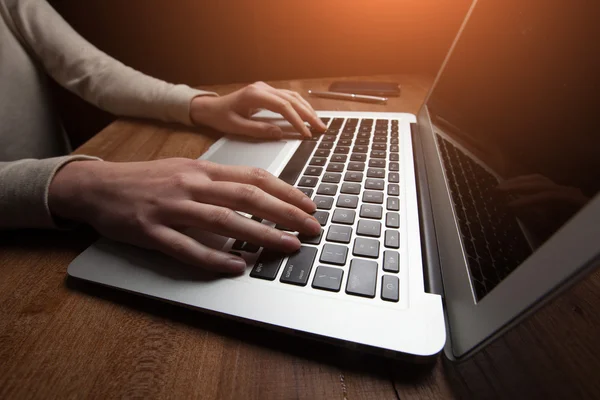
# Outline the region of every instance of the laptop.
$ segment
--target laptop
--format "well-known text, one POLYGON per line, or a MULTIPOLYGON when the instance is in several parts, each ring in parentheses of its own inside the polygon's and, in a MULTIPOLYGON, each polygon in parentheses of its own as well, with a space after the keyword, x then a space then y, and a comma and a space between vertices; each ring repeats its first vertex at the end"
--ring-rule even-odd
MULTIPOLYGON (((566 1, 479 0, 473 3, 419 114, 323 111, 317 112, 328 127, 327 132, 305 141, 291 138, 275 142, 259 142, 230 137, 221 138, 200 158, 218 163, 262 167, 311 196, 318 207, 315 216, 323 227, 320 237, 301 237, 302 249, 293 255, 282 255, 245 242, 193 230, 185 233, 212 247, 241 255, 248 262, 247 272, 237 277, 214 277, 159 254, 102 238, 70 263, 69 276, 255 324, 387 356, 424 360, 444 351, 448 359, 459 360, 469 357, 600 263, 600 137, 594 117, 598 110, 598 59, 593 40, 600 33, 589 6, 566 1)), ((255 117, 281 123, 281 115, 262 112, 255 117)), ((275 225, 257 216, 246 215, 264 224, 275 225)))

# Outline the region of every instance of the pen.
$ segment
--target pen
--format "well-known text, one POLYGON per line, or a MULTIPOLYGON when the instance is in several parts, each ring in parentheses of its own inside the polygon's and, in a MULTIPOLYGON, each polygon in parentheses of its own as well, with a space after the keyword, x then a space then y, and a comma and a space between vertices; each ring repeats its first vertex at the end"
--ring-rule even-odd
POLYGON ((372 103, 382 104, 386 104, 388 99, 386 97, 382 97, 366 95, 353 94, 337 92, 319 91, 308 90, 308 94, 317 97, 344 100, 372 103))

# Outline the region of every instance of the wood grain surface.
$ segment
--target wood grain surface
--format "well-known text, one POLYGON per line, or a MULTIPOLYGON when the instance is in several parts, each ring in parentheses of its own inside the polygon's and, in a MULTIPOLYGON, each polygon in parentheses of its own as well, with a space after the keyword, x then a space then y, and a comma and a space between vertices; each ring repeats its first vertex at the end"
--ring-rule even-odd
MULTIPOLYGON (((88 228, 82 227, 72 231, 30 231, 0 232, 0 399, 40 398, 47 399, 61 398, 278 399, 436 399, 459 398, 600 398, 600 273, 595 273, 570 289, 526 321, 471 359, 456 365, 440 357, 430 365, 413 365, 362 354, 256 327, 67 278, 66 269, 71 260, 98 237, 88 228)), ((198 158, 220 135, 214 131, 121 118, 78 149, 75 153, 95 155, 111 161, 135 161, 174 157, 198 158)), ((395 75, 371 78, 398 81, 403 85, 402 96, 385 106, 308 98, 317 110, 360 110, 417 112, 432 81, 431 76, 395 75)), ((271 82, 274 86, 296 90, 304 95, 308 89, 325 89, 333 79, 271 82)), ((221 85, 206 88, 224 94, 243 85, 221 85)))

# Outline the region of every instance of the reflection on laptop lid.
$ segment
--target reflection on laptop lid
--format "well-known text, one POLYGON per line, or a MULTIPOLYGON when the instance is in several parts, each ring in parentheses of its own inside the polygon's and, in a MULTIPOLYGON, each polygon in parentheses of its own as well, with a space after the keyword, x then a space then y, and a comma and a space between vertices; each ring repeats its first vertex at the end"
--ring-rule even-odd
POLYGON ((600 131, 594 117, 600 107, 598 99, 600 64, 595 42, 600 33, 592 8, 599 12, 599 5, 557 1, 476 1, 419 117, 427 153, 430 152, 428 168, 431 177, 439 174, 440 187, 433 184, 432 192, 442 270, 453 347, 449 352, 460 357, 533 306, 535 301, 550 294, 550 290, 577 273, 587 263, 591 264, 600 251, 598 193, 600 186, 600 131), (476 324, 475 332, 465 332, 468 321, 476 324), (566 264, 553 256, 555 252, 567 257, 566 264), (578 243, 589 245, 573 247, 575 236, 578 243), (466 277, 461 270, 465 261, 467 266, 466 277), (450 209, 455 216, 442 215, 450 209))

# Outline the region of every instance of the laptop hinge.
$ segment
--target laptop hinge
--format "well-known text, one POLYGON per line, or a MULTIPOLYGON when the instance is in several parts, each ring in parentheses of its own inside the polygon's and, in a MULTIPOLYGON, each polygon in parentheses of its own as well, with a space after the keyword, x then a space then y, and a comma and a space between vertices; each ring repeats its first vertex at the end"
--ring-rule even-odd
POLYGON ((415 168, 415 174, 419 207, 419 215, 422 255, 424 271, 425 289, 428 293, 438 294, 443 296, 443 288, 439 256, 437 248, 437 240, 433 216, 429 187, 422 143, 416 123, 411 123, 411 130, 415 168))

